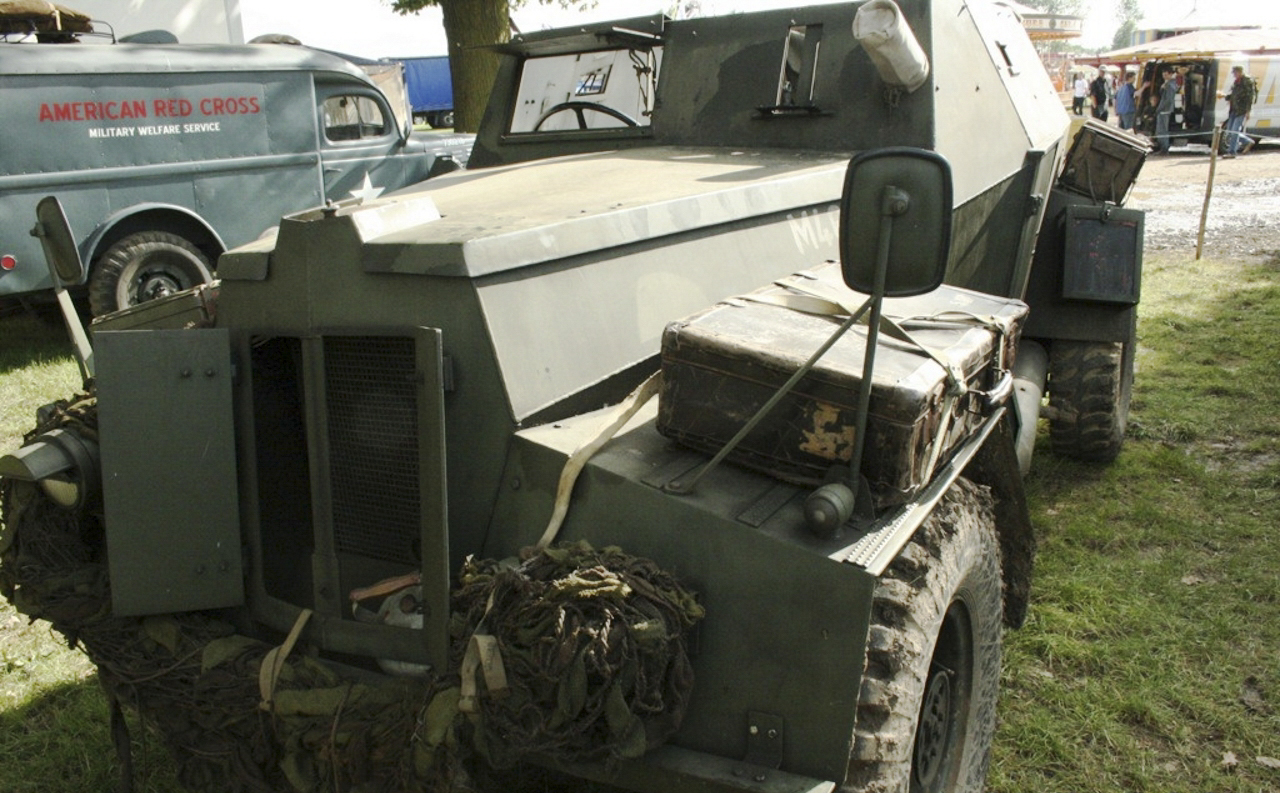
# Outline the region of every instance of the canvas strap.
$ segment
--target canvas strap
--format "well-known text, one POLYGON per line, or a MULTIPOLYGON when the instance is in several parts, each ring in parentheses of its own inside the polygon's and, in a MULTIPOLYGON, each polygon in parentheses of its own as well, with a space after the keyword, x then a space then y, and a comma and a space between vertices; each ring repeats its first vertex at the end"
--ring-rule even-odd
MULTIPOLYGON (((955 310, 947 310, 932 315, 894 318, 881 314, 880 332, 884 335, 912 346, 938 364, 944 371, 948 386, 944 395, 941 418, 924 473, 924 479, 929 481, 937 465, 959 401, 969 391, 964 371, 958 363, 948 360, 938 351, 916 339, 908 330, 942 326, 982 326, 994 332, 997 339, 996 349, 998 369, 1005 369, 1003 336, 1005 328, 994 315, 983 315, 955 310)), ((778 306, 818 316, 850 316, 858 310, 836 289, 826 283, 798 275, 774 282, 787 291, 782 293, 745 295, 735 299, 778 306)))
POLYGON ((274 693, 278 679, 289 655, 296 644, 304 627, 313 613, 311 609, 302 609, 284 642, 279 646, 273 648, 266 653, 261 662, 259 671, 260 709, 268 711, 274 710, 274 693))
POLYGON ((490 591, 483 614, 469 640, 460 669, 460 694, 458 704, 459 712, 474 713, 478 710, 478 689, 476 676, 477 672, 483 673, 487 692, 493 697, 498 698, 507 695, 509 686, 497 638, 489 633, 485 623, 494 604, 494 592, 490 591))
POLYGON ((602 416, 599 430, 570 454, 560 475, 552 514, 545 530, 535 547, 538 551, 547 548, 555 539, 567 513, 573 488, 577 478, 590 458, 601 448, 658 392, 661 384, 661 372, 655 372, 628 395, 625 399, 602 416))
MULTIPOLYGON (((995 316, 977 314, 955 310, 948 310, 931 315, 896 318, 885 315, 881 316, 880 333, 914 347, 939 365, 945 372, 948 382, 948 391, 961 395, 968 390, 965 374, 959 364, 948 360, 936 350, 916 339, 908 329, 920 329, 941 325, 973 325, 987 328, 1003 338, 1004 327, 995 316)), ((780 294, 755 294, 740 296, 739 300, 775 305, 810 314, 822 316, 849 316, 857 310, 841 292, 827 283, 798 276, 794 276, 774 282, 787 291, 780 294)), ((1005 369, 1004 344, 998 344, 999 368, 1005 369)))

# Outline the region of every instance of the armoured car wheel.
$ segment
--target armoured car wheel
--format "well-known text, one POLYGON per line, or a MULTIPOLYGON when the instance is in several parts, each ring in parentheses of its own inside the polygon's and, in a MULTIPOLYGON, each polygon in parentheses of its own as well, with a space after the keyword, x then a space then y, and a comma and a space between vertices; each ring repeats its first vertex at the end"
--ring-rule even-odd
POLYGON ((90 311, 96 316, 184 290, 212 280, 208 259, 191 243, 175 234, 154 231, 136 233, 121 239, 108 249, 94 267, 89 282, 90 311))
POLYGON ((553 115, 564 112, 572 112, 576 115, 580 130, 588 129, 585 116, 585 111, 597 112, 611 117, 622 122, 627 127, 637 127, 639 123, 624 113, 606 105, 593 102, 577 101, 571 101, 555 105, 544 112, 534 125, 534 131, 540 130, 543 124, 553 115))
POLYGON ((994 729, 1001 654, 1002 607, 999 550, 995 534, 992 500, 986 489, 960 478, 880 581, 875 592, 866 663, 860 692, 853 753, 845 790, 881 793, 978 793, 985 779, 994 729))
POLYGON ((1085 461, 1108 462, 1116 458, 1121 448, 1127 423, 1133 376, 1133 344, 1056 340, 1051 343, 1049 364, 1050 430, 1053 449, 1058 454, 1085 461))

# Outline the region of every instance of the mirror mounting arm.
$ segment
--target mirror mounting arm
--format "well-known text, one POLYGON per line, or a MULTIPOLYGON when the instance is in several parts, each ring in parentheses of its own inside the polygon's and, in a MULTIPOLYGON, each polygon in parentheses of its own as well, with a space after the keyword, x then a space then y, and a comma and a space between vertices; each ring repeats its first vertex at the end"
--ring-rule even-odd
POLYGON ((812 533, 827 540, 838 535, 845 523, 856 515, 861 524, 876 519, 869 480, 862 475, 875 356, 881 321, 883 299, 887 296, 911 296, 934 290, 944 279, 950 241, 950 217, 952 209, 952 186, 949 164, 934 151, 898 147, 864 152, 850 161, 841 202, 840 247, 844 281, 853 290, 869 294, 870 316, 862 378, 859 388, 852 455, 847 470, 837 466, 829 473, 830 481, 811 493, 804 504, 806 522, 812 533), (892 232, 899 221, 901 234, 895 239, 892 232))
MULTIPOLYGON (((883 193, 882 216, 895 217, 905 214, 910 207, 910 196, 904 191, 892 185, 887 185, 883 193)), ((887 250, 883 253, 885 262, 887 265, 887 250)), ((882 224, 882 232, 884 231, 882 224)))
POLYGON ((833 538, 852 515, 875 518, 869 485, 862 480, 861 465, 864 454, 875 357, 884 300, 894 218, 904 215, 910 205, 910 194, 892 185, 884 185, 881 197, 877 258, 874 269, 867 340, 859 389, 854 432, 854 446, 846 477, 836 477, 848 483, 837 481, 820 487, 806 499, 805 508, 806 521, 814 533, 823 538, 833 538))
POLYGON ((56 196, 46 196, 38 202, 36 211, 37 221, 29 234, 39 239, 48 266, 53 289, 64 319, 67 330, 76 352, 77 362, 84 382, 88 382, 94 375, 93 351, 88 336, 65 287, 77 284, 84 279, 84 267, 63 209, 56 196))
MULTIPOLYGON (((906 192, 892 185, 886 185, 883 192, 877 260, 875 268, 867 342, 855 424, 855 444, 850 463, 850 479, 856 482, 861 475, 861 465, 865 450, 865 440, 872 389, 872 380, 885 292, 894 218, 904 215, 910 205, 910 197, 906 192)), ((857 511, 864 512, 870 509, 870 505, 854 505, 857 511)), ((864 488, 859 488, 857 493, 870 492, 864 488)))

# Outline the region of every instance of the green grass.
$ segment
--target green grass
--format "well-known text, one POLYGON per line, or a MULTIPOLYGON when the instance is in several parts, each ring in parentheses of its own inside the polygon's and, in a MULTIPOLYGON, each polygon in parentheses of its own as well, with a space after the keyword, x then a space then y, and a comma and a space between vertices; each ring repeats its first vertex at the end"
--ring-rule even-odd
POLYGON ((71 395, 81 384, 80 374, 73 357, 73 348, 62 326, 23 312, 0 316, 0 454, 21 445, 22 435, 33 427, 35 408, 54 399, 71 395))
MULTIPOLYGON (((119 773, 107 728, 108 710, 94 667, 81 652, 69 649, 64 639, 43 622, 32 623, 0 597, 0 759, 0 791, 7 793, 115 793, 119 788, 119 773)), ((76 393, 82 382, 66 333, 54 314, 50 320, 19 312, 0 314, 0 454, 21 446, 22 436, 32 428, 37 407, 76 393)), ((143 740, 137 722, 131 720, 137 793, 178 793, 168 759, 154 738, 143 740)))
MULTIPOLYGON (((1140 347, 1130 436, 1121 457, 1111 466, 1081 465, 1052 456, 1043 440, 1028 485, 1040 546, 1028 624, 1008 635, 999 727, 988 789, 997 793, 1139 793, 1239 793, 1280 790, 1280 770, 1267 766, 1267 758, 1280 758, 1280 556, 1280 340, 1280 260, 1201 261, 1167 255, 1148 257, 1140 324, 1140 347)), ((91 667, 40 624, 30 626, 6 604, 0 607, 0 758, 0 791, 114 791, 116 770, 106 726, 106 708, 91 667)), ((75 391, 79 379, 61 330, 21 317, 0 318, 0 450, 15 447, 39 404, 75 391)), ((142 791, 167 793, 179 790, 156 742, 150 739, 142 791)))
POLYGON ((1001 792, 1182 791, 1255 791, 1280 789, 1280 771, 1267 764, 1280 755, 1280 575, 1280 546, 1273 541, 1280 522, 1280 343, 1280 267, 1277 262, 1194 262, 1188 257, 1158 257, 1148 261, 1139 329, 1140 347, 1129 438, 1122 456, 1109 467, 1079 465, 1040 452, 1028 484, 1039 544, 1030 620, 1022 630, 1008 635, 1001 714, 989 790, 1001 792))

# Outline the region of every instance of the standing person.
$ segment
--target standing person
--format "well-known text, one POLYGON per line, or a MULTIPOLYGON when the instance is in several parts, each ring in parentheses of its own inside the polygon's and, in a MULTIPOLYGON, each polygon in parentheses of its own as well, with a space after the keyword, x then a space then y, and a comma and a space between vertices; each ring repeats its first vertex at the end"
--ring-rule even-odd
POLYGON ((1107 107, 1108 101, 1105 75, 1100 72, 1090 85, 1089 88, 1093 103, 1092 112, 1093 117, 1103 121, 1107 120, 1108 114, 1107 107))
POLYGON ((1137 108, 1135 86, 1134 87, 1135 75, 1131 72, 1127 72, 1124 77, 1124 81, 1117 91, 1115 99, 1115 107, 1118 117, 1119 126, 1123 130, 1134 130, 1137 108))
POLYGON ((1256 85, 1252 79, 1245 75, 1243 66, 1237 65, 1232 68, 1234 81, 1228 94, 1221 95, 1229 102, 1229 112, 1225 127, 1228 136, 1226 157, 1234 157, 1238 153, 1247 153, 1253 144, 1253 140, 1242 134, 1245 122, 1256 99, 1257 91, 1256 85))
POLYGON ((1085 99, 1088 94, 1088 84, 1081 73, 1076 73, 1074 77, 1073 88, 1073 111, 1075 115, 1083 115, 1083 111, 1085 99))
POLYGON ((1163 81, 1161 85, 1159 99, 1156 108, 1156 153, 1167 154, 1170 150, 1169 126, 1175 107, 1178 88, 1174 69, 1170 67, 1163 70, 1163 81))

